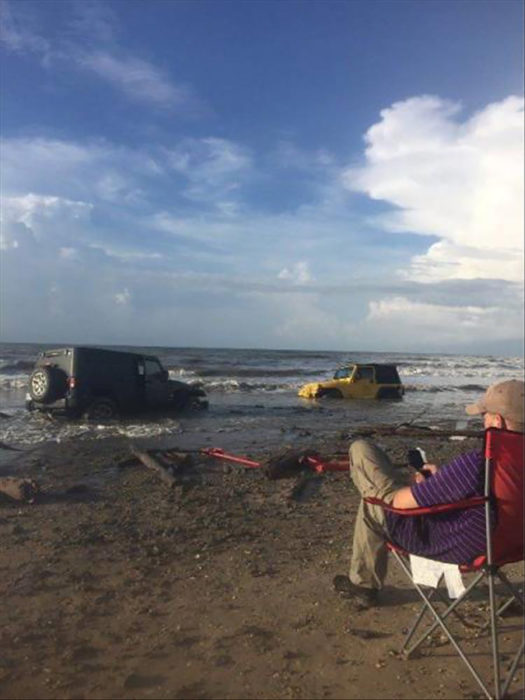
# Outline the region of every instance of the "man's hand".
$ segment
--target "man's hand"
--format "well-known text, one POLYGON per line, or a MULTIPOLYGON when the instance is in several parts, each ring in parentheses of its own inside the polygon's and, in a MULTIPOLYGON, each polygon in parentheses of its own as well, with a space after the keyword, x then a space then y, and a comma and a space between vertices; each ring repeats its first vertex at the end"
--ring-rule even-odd
POLYGON ((429 473, 428 476, 435 475, 439 469, 439 465, 429 463, 425 463, 422 469, 422 471, 427 471, 425 472, 429 473))
MULTIPOLYGON (((419 507, 412 493, 410 486, 399 489, 396 493, 392 503, 394 507, 402 509, 413 508, 419 507)), ((440 468, 437 464, 425 463, 421 471, 415 472, 412 478, 414 483, 421 483, 427 478, 436 474, 440 468)))
POLYGON ((412 483, 420 483, 424 481, 428 478, 436 474, 439 468, 438 465, 427 463, 425 463, 421 470, 416 472, 412 476, 412 483))

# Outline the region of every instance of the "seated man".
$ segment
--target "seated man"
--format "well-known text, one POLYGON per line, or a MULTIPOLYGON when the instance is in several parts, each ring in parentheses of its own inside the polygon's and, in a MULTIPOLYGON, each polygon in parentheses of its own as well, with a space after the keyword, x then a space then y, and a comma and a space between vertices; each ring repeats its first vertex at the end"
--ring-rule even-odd
MULTIPOLYGON (((387 570, 388 551, 385 545, 386 538, 413 554, 451 563, 467 563, 485 550, 486 540, 484 506, 430 516, 406 517, 385 511, 379 506, 368 504, 361 500, 356 518, 349 578, 340 574, 334 578, 334 588, 345 597, 350 598, 362 608, 377 604, 378 591, 382 588, 387 570)), ((479 450, 462 454, 441 468, 433 464, 424 464, 428 479, 417 472, 414 484, 408 486, 400 478, 386 454, 369 440, 361 439, 351 443, 349 452, 351 477, 362 498, 377 497, 397 508, 404 509, 430 506, 483 495, 484 489, 485 467, 483 453, 479 450)), ((524 381, 512 380, 491 385, 479 402, 465 407, 469 415, 483 415, 485 429, 491 427, 524 432, 524 381)))

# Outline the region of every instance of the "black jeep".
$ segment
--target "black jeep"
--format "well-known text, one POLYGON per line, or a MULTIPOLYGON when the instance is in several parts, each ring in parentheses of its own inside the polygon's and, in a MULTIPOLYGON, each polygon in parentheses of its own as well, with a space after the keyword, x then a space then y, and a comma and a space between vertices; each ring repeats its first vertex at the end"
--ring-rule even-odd
POLYGON ((198 387, 169 379, 169 375, 155 356, 89 347, 69 347, 42 352, 38 357, 35 368, 29 378, 29 392, 26 397, 26 407, 30 410, 62 413, 71 417, 84 417, 90 420, 104 420, 126 413, 135 413, 150 409, 177 410, 207 408, 208 404, 204 391, 198 387))

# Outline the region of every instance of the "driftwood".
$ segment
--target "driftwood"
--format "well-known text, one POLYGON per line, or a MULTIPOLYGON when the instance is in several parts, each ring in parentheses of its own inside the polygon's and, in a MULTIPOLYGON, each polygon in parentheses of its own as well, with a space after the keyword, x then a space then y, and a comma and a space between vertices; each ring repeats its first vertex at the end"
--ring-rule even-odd
POLYGON ((11 446, 5 443, 0 441, 0 449, 3 449, 13 451, 24 451, 19 448, 11 446))
POLYGON ((172 488, 177 483, 174 475, 155 458, 147 452, 141 451, 132 446, 131 450, 134 456, 138 458, 147 468, 156 471, 162 481, 172 488))
POLYGON ((393 435, 417 437, 467 437, 482 438, 484 434, 483 430, 451 429, 434 429, 421 426, 385 426, 383 427, 366 427, 352 431, 353 435, 365 436, 378 435, 393 435))
POLYGON ((32 503, 40 490, 36 482, 30 479, 10 476, 5 477, 0 477, 0 492, 12 499, 18 501, 23 501, 32 503))
MULTIPOLYGON (((193 467, 194 465, 194 459, 188 451, 183 451, 173 450, 161 451, 161 455, 163 459, 169 461, 171 464, 174 472, 182 472, 193 467)), ((196 451, 190 451, 197 453, 201 451, 194 450, 196 451)))

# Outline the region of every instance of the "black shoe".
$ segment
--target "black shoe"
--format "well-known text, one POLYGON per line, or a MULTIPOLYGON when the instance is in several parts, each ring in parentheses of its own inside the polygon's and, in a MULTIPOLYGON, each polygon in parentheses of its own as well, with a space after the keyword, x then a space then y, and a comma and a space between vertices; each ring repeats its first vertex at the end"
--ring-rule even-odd
POLYGON ((333 580, 334 590, 343 598, 348 599, 355 603, 362 609, 373 607, 378 605, 378 590, 359 586, 351 582, 348 576, 344 575, 336 575, 333 580))

